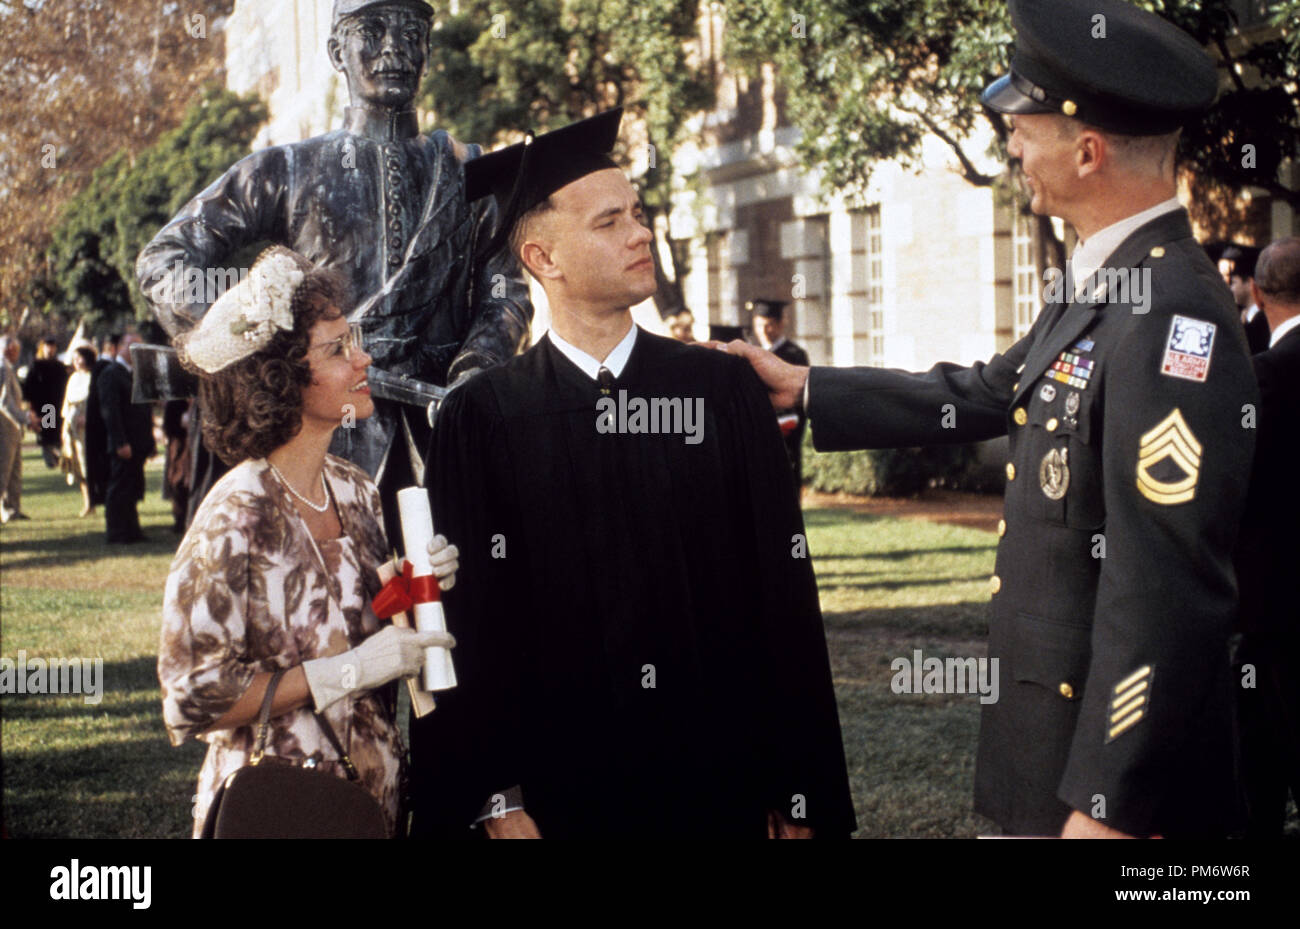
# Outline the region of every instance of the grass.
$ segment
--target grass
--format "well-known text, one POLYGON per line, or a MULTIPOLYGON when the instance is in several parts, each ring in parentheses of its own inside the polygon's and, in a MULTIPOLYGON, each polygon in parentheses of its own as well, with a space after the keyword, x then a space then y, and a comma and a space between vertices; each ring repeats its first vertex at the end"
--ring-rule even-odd
MULTIPOLYGON (((197 743, 171 748, 162 725, 155 662, 162 589, 175 546, 168 504, 160 499, 161 465, 157 459, 147 468, 148 493, 139 513, 150 542, 124 549, 104 545, 102 516, 79 521, 80 495, 44 466, 32 445, 24 457, 24 508, 33 519, 0 528, 0 653, 103 659, 103 702, 89 707, 80 696, 6 695, 0 701, 4 826, 12 837, 181 837, 190 834, 190 798, 206 746, 197 743)), ((860 836, 950 837, 988 833, 992 824, 973 813, 971 795, 979 706, 975 695, 896 695, 890 689, 892 659, 921 649, 927 657, 979 657, 985 654, 987 590, 997 542, 993 533, 920 521, 858 514, 836 509, 809 509, 804 516, 819 582, 860 836)))
MULTIPOLYGON (((104 694, 99 705, 86 705, 81 696, 6 695, 0 705, 3 728, 4 824, 11 837, 188 836, 190 795, 206 747, 197 743, 171 748, 162 725, 155 665, 161 593, 177 539, 170 532, 170 506, 160 499, 161 465, 156 459, 147 469, 149 491, 139 513, 150 542, 124 549, 105 546, 102 516, 78 520, 79 496, 57 473, 45 469, 33 445, 24 454, 24 509, 33 519, 0 528, 0 646, 6 655, 102 658, 104 694)), ((927 655, 979 655, 995 540, 989 533, 912 521, 886 519, 825 509, 807 512, 809 542, 820 582, 861 836, 969 836, 987 827, 969 809, 978 704, 974 697, 897 696, 889 689, 891 659, 921 647, 927 655)))
POLYGON ((891 661, 921 648, 926 657, 981 657, 985 655, 986 607, 997 537, 979 530, 821 509, 804 513, 818 580, 860 837, 902 836, 923 837, 970 836, 990 831, 992 824, 973 813, 971 800, 979 705, 975 695, 897 695, 891 690, 891 661))

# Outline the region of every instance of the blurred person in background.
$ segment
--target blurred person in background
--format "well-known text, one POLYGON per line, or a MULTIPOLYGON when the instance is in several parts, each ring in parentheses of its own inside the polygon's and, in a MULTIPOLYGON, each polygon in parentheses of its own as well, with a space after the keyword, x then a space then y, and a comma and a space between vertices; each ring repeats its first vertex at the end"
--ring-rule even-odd
POLYGON ((31 417, 24 404, 24 397, 15 368, 22 351, 22 344, 17 337, 3 335, 0 339, 0 525, 15 519, 29 519, 21 510, 22 473, 21 447, 24 427, 31 424, 31 417))
POLYGON ((78 517, 84 518, 93 514, 95 508, 92 502, 89 483, 86 438, 86 427, 91 385, 91 371, 96 361, 94 348, 82 343, 72 352, 73 370, 67 382, 61 413, 62 425, 60 463, 70 485, 78 485, 84 503, 78 517))
POLYGON ((34 421, 33 427, 46 467, 52 469, 58 466, 62 421, 61 411, 69 373, 65 365, 58 358, 57 340, 46 338, 41 341, 36 358, 29 369, 23 387, 34 421))

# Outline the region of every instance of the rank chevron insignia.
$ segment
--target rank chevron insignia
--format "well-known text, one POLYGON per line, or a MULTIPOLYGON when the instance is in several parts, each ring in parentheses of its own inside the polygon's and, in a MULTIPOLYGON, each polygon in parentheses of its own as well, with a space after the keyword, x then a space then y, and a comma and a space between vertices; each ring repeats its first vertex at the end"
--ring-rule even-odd
POLYGON ((1179 504, 1193 499, 1199 475, 1202 447, 1183 418, 1180 409, 1176 408, 1155 427, 1141 436, 1137 469, 1137 487, 1143 496, 1155 503, 1165 505, 1179 504), (1158 476, 1158 472, 1167 472, 1172 464, 1181 470, 1181 476, 1158 476))
POLYGON ((1110 742, 1131 728, 1145 716, 1151 695, 1151 683, 1153 679, 1153 667, 1148 664, 1137 669, 1114 686, 1110 700, 1106 743, 1110 742))

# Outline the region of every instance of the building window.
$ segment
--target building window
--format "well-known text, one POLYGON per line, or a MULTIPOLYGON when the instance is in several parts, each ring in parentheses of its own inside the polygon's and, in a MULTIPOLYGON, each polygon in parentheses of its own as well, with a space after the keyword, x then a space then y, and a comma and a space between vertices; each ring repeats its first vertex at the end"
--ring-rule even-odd
POLYGON ((1013 341, 1018 341, 1028 333, 1041 306, 1033 231, 1033 219, 1017 211, 1013 230, 1014 260, 1014 316, 1013 341))
POLYGON ((885 352, 884 274, 883 266, 884 243, 880 233, 880 204, 864 209, 855 209, 852 213, 854 279, 857 283, 850 295, 856 301, 861 300, 859 311, 854 313, 856 324, 854 338, 857 348, 854 354, 858 364, 884 366, 885 352))

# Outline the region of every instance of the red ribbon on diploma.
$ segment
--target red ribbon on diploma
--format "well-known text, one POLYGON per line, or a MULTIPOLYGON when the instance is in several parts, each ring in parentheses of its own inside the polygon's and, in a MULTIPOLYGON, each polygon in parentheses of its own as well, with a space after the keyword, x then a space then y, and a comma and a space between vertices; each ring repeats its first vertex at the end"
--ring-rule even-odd
POLYGON ((404 561, 401 574, 389 580, 372 600, 372 607, 377 617, 381 619, 389 618, 399 613, 409 611, 414 604, 436 602, 440 600, 437 577, 433 574, 417 578, 412 576, 414 568, 409 561, 404 561))

